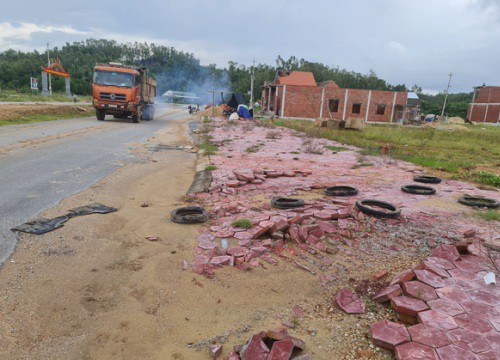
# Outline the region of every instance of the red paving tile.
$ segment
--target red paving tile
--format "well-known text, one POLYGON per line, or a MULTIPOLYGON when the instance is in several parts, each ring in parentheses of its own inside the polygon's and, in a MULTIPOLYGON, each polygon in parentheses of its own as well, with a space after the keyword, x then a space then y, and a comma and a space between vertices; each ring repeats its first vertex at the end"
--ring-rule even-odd
POLYGON ((416 342, 409 342, 402 345, 397 346, 395 350, 395 355, 398 360, 415 360, 419 359, 426 360, 440 360, 434 349, 416 342))
POLYGON ((374 296, 373 300, 377 302, 384 302, 388 301, 394 297, 398 296, 402 294, 402 290, 399 284, 395 284, 385 288, 380 292, 374 296))
POLYGON ((439 360, 474 360, 478 359, 474 353, 468 350, 463 349, 455 345, 449 345, 444 347, 443 347, 436 350, 439 356, 439 360))
POLYGON ((343 289, 335 295, 335 299, 340 308, 349 314, 359 314, 365 312, 365 305, 363 300, 359 299, 358 296, 351 291, 347 289, 343 289))
POLYGON ((410 336, 405 326, 403 325, 385 320, 375 323, 370 326, 370 330, 373 343, 388 349, 394 350, 397 345, 410 341, 410 336))
POLYGON ((401 284, 408 281, 412 280, 415 276, 414 272, 411 270, 406 270, 408 271, 404 271, 396 275, 392 280, 390 284, 390 285, 397 284, 401 284))
POLYGON ((476 302, 469 300, 465 300, 460 302, 461 305, 467 313, 475 314, 481 316, 486 316, 490 317, 495 316, 498 314, 495 308, 491 306, 486 305, 476 302))
POLYGON ((439 298, 448 299, 450 299, 460 303, 467 300, 471 300, 470 299, 465 292, 458 289, 454 287, 445 287, 437 289, 436 288, 437 295, 438 293, 439 298))
POLYGON ((488 333, 494 330, 494 328, 490 322, 489 322, 487 317, 484 317, 479 314, 473 314, 466 313, 454 316, 454 320, 455 320, 459 327, 467 329, 470 331, 482 334, 484 333, 488 333))
POLYGON ((419 312, 427 310, 428 308, 427 304, 423 301, 418 299, 411 298, 406 296, 399 296, 391 299, 391 305, 397 312, 401 314, 415 317, 419 312))
POLYGON ((427 324, 418 324, 408 328, 412 341, 417 342, 430 347, 435 348, 445 346, 451 343, 448 337, 446 332, 439 329, 431 325, 427 324))
POLYGON ((446 331, 454 329, 458 327, 458 325, 454 318, 448 315, 439 312, 434 310, 430 310, 426 311, 418 313, 418 320, 422 323, 431 325, 436 327, 442 330, 446 331))
POLYGON ((486 340, 493 350, 500 354, 500 333, 496 331, 493 331, 489 333, 483 335, 486 340))
POLYGON ((419 281, 410 281, 403 284, 403 288, 406 295, 407 296, 426 301, 439 299, 438 298, 437 294, 432 286, 427 285, 419 281))
POLYGON ((443 258, 444 259, 450 261, 454 261, 459 260, 460 256, 455 246, 444 244, 433 249, 431 253, 432 253, 433 257, 443 258))
POLYGON ((499 358, 498 353, 492 350, 477 354, 476 355, 477 359, 482 360, 498 360, 499 358))
POLYGON ((464 310, 459 303, 453 300, 449 299, 438 299, 436 300, 428 301, 428 306, 433 310, 438 311, 447 315, 451 316, 455 316, 464 313, 464 310))
POLYGON ((414 270, 414 272, 418 280, 424 283, 433 287, 434 288, 440 288, 445 286, 441 277, 429 271, 425 270, 414 270))
POLYGON ((477 303, 492 306, 496 306, 500 305, 500 297, 497 296, 490 291, 483 290, 481 289, 477 289, 479 290, 474 290, 467 292, 467 293, 471 300, 477 303))
POLYGON ((496 330, 500 332, 500 313, 499 315, 491 318, 489 320, 491 324, 496 330))
POLYGON ((487 341, 480 334, 474 333, 465 329, 457 328, 447 332, 447 335, 450 341, 455 345, 463 349, 469 350, 475 353, 480 353, 486 351, 491 350, 491 348, 487 341))

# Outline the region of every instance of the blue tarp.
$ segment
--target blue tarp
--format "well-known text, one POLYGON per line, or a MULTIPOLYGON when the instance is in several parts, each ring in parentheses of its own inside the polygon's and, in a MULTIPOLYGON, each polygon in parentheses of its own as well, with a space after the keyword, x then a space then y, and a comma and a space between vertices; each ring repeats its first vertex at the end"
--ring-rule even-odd
POLYGON ((239 104, 241 105, 238 105, 237 111, 239 118, 249 119, 253 118, 252 117, 247 106, 245 105, 239 104))

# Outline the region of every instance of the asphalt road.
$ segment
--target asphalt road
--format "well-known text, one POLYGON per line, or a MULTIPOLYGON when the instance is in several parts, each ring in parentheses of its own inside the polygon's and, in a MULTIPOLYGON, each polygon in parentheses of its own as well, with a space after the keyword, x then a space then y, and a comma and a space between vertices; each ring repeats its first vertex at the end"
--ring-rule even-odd
POLYGON ((14 252, 17 241, 16 236, 10 229, 15 226, 36 218, 39 213, 58 204, 62 199, 86 189, 128 162, 134 160, 131 143, 139 143, 154 135, 156 131, 168 126, 169 120, 187 116, 187 111, 159 105, 153 121, 143 121, 137 125, 128 120, 116 120, 109 116, 102 122, 93 117, 0 127, 0 265, 14 252))

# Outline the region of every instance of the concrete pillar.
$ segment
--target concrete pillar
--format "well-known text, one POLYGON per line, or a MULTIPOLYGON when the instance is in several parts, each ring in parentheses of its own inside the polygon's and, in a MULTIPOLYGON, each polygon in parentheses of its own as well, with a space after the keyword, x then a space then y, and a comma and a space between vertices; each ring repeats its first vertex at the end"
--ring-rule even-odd
POLYGON ((66 97, 69 98, 71 97, 70 80, 70 77, 66 77, 65 80, 66 97))
POLYGON ((342 119, 343 120, 345 121, 346 112, 348 99, 348 93, 349 89, 346 89, 344 101, 344 105, 342 119))
POLYGON ((319 117, 322 118, 323 112, 324 101, 325 91, 325 86, 323 86, 322 91, 321 104, 319 117))
POLYGON ((269 87, 267 88, 268 92, 268 99, 267 108, 268 112, 270 110, 271 96, 271 87, 269 87))
POLYGON ((366 111, 365 122, 368 122, 368 118, 369 114, 370 104, 372 91, 370 90, 368 94, 367 106, 366 111))
POLYGON ((274 113, 276 115, 280 115, 278 114, 277 103, 279 91, 279 86, 276 86, 275 95, 274 113))
POLYGON ((47 96, 49 95, 48 88, 48 77, 46 72, 44 71, 43 70, 41 74, 42 82, 42 96, 47 96))
POLYGON ((489 110, 489 106, 491 95, 492 88, 490 85, 490 88, 487 102, 486 107, 484 118, 483 122, 486 122, 487 118, 488 110, 489 110))
POLYGON ((472 121, 472 116, 474 107, 474 103, 476 95, 477 88, 474 88, 474 90, 471 104, 470 109, 468 116, 468 120, 472 121))
POLYGON ((394 92, 394 94, 392 106, 390 122, 391 123, 393 122, 394 114, 395 104, 396 102, 397 92, 394 92))
POLYGON ((285 115, 284 113, 285 109, 285 105, 286 89, 286 85, 284 85, 283 88, 283 95, 281 110, 281 117, 284 117, 285 115))

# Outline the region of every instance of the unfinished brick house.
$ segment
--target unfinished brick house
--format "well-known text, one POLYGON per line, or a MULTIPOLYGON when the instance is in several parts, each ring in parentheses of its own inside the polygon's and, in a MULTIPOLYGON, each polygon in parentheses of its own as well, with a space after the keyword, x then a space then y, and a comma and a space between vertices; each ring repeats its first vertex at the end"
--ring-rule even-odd
POLYGON ((500 86, 482 86, 474 88, 473 101, 469 105, 467 117, 470 121, 478 122, 500 123, 500 86))
POLYGON ((317 84, 311 72, 292 71, 290 72, 278 71, 273 83, 265 83, 262 89, 262 99, 264 108, 283 118, 308 118, 312 119, 321 118, 344 120, 350 117, 362 118, 367 122, 383 122, 388 123, 411 119, 418 115, 418 108, 420 101, 415 93, 360 89, 341 89, 333 80, 317 84))

